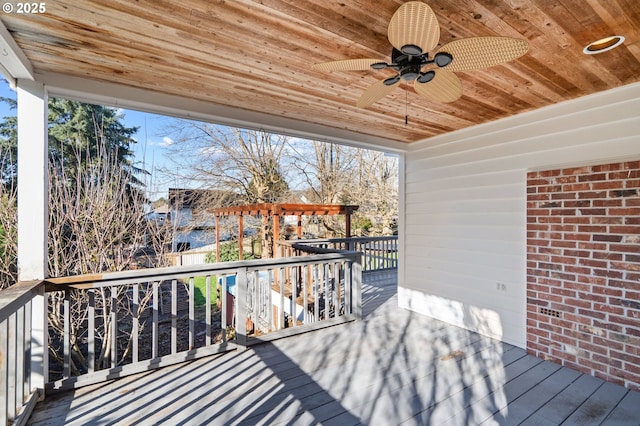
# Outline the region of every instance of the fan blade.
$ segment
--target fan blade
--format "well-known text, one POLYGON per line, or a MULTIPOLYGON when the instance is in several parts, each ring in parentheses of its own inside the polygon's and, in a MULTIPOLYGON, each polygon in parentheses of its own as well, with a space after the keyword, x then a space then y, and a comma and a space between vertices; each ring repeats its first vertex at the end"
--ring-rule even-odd
POLYGON ((428 52, 435 48, 439 40, 440 34, 440 28, 436 16, 430 7, 426 3, 415 1, 405 3, 399 7, 392 17, 388 27, 388 38, 390 42, 397 50, 402 51, 402 47, 408 45, 412 45, 420 47, 423 52, 428 52))
POLYGON ((523 39, 519 39, 508 37, 475 37, 457 40, 449 43, 441 47, 436 54, 440 52, 445 52, 453 55, 453 61, 444 68, 451 71, 466 71, 490 67, 496 65, 513 60, 525 54, 528 50, 528 42, 523 39))
POLYGON ((395 83, 391 85, 386 85, 385 80, 381 80, 369 87, 360 97, 357 102, 357 106, 361 108, 365 108, 371 105, 384 97, 391 92, 393 88, 394 88, 400 84, 401 80, 399 80, 395 83))
POLYGON ((457 100, 462 94, 462 85, 460 79, 452 72, 445 69, 436 69, 434 78, 430 81, 426 83, 420 83, 417 81, 414 82, 414 90, 420 95, 430 100, 434 101, 447 103, 457 100))
POLYGON ((320 71, 351 71, 370 70, 372 64, 377 63, 384 62, 378 59, 366 59, 355 59, 343 60, 321 63, 316 64, 312 65, 312 69, 320 71))

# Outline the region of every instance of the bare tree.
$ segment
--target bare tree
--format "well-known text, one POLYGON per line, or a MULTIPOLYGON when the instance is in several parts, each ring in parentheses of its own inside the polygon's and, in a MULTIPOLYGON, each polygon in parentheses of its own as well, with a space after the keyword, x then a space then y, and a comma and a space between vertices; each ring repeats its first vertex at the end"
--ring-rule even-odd
POLYGON ((278 202, 288 195, 288 186, 282 169, 284 158, 283 154, 287 145, 287 136, 275 135, 268 132, 225 127, 192 121, 181 121, 168 129, 176 139, 168 149, 169 155, 179 166, 178 174, 181 179, 202 182, 205 187, 229 192, 238 196, 246 203, 269 203, 278 202))
MULTIPOLYGON (((309 189, 307 193, 311 201, 320 203, 355 204, 360 206, 352 225, 355 231, 365 234, 388 234, 393 232, 394 221, 397 219, 398 169, 397 159, 378 152, 317 141, 313 141, 310 148, 306 144, 295 150, 295 165, 309 189)), ((340 221, 333 217, 322 217, 322 223, 327 230, 327 236, 340 236, 345 234, 340 221)))
MULTIPOLYGON (((237 204, 274 203, 283 201, 289 194, 289 189, 283 168, 287 166, 285 152, 287 148, 288 137, 281 135, 277 135, 262 131, 226 127, 191 121, 181 121, 167 129, 175 139, 173 144, 168 149, 169 155, 179 166, 176 178, 200 183, 201 188, 209 189, 212 198, 208 200, 201 200, 201 205, 208 204, 209 208, 221 207, 230 202, 237 204)), ((263 253, 270 254, 272 231, 268 223, 260 220, 261 235, 263 239, 263 253)))
MULTIPOLYGON (((335 144, 316 141, 311 141, 310 146, 306 143, 294 150, 295 167, 308 187, 307 195, 311 202, 325 204, 352 204, 354 178, 357 172, 359 149, 335 144)), ((319 219, 326 230, 325 236, 343 236, 345 231, 343 224, 336 216, 323 216, 319 219)))
MULTIPOLYGON (((49 270, 54 277, 138 268, 138 253, 148 238, 149 232, 148 222, 145 217, 145 200, 142 192, 132 186, 129 174, 118 161, 117 152, 108 150, 103 143, 98 145, 95 154, 89 154, 82 148, 74 151, 74 155, 83 156, 87 161, 78 161, 78 166, 72 169, 65 166, 60 159, 52 158, 50 168, 49 238, 50 242, 49 270)), ((79 359, 78 365, 85 365, 82 343, 87 331, 85 323, 88 295, 86 291, 72 291, 70 341, 73 352, 72 368, 78 373, 74 359, 79 359)), ((106 365, 110 362, 111 344, 113 340, 110 335, 111 290, 103 288, 94 291, 96 310, 102 316, 98 322, 97 338, 100 343, 98 365, 106 365)), ((62 319, 64 296, 63 292, 54 292, 49 297, 49 322, 56 335, 63 335, 64 325, 62 319)), ((117 309, 121 312, 130 310, 129 296, 121 286, 117 288, 117 309)), ((52 336, 50 348, 53 358, 62 361, 62 354, 58 343, 52 336)), ((143 299, 143 307, 149 297, 149 292, 143 299)))
POLYGON ((13 159, 12 150, 8 149, 3 145, 0 145, 0 170, 2 170, 2 177, 0 183, 0 290, 14 284, 17 280, 17 189, 13 178, 15 159, 13 159))
POLYGON ((398 158, 378 151, 363 150, 358 157, 357 176, 357 185, 353 190, 353 201, 361 206, 355 218, 367 221, 366 233, 370 235, 388 235, 397 232, 398 204, 398 158))

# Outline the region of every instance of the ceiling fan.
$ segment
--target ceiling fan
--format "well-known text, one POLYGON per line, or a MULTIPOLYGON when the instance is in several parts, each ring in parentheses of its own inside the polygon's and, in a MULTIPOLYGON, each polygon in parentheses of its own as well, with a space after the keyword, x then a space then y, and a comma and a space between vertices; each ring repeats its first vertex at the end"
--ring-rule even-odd
POLYGON ((373 84, 363 93, 357 102, 358 107, 366 108, 385 96, 403 81, 413 81, 414 90, 420 95, 432 101, 445 102, 453 102, 462 95, 462 83, 453 71, 468 71, 489 67, 513 60, 525 54, 528 50, 528 44, 526 40, 507 37, 476 37, 461 39, 445 44, 430 57, 429 53, 437 46, 440 35, 440 28, 435 14, 427 4, 419 1, 410 1, 399 7, 390 20, 388 28, 388 39, 393 47, 390 64, 376 59, 351 59, 315 64, 311 68, 322 71, 348 71, 393 69, 397 74, 373 84))

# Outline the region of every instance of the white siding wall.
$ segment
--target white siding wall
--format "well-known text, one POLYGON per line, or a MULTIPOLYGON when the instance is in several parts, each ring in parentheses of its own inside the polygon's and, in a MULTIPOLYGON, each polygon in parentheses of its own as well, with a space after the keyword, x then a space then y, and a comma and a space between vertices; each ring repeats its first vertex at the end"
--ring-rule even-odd
POLYGON ((640 158, 640 84, 635 84, 428 140, 412 145, 405 162, 404 244, 400 275, 399 302, 401 306, 492 336, 522 347, 526 347, 526 172, 533 169, 544 169, 567 165, 601 164, 619 160, 640 158))

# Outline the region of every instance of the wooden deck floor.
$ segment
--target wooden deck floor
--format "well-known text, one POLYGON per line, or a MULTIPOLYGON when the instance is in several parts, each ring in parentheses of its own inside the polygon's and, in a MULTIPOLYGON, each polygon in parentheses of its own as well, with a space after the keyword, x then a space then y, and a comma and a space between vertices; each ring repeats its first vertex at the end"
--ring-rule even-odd
POLYGON ((49 397, 38 405, 30 421, 31 425, 186 424, 252 424, 403 425, 474 425, 481 424, 520 425, 640 425, 640 394, 526 354, 524 350, 397 308, 394 274, 368 275, 363 295, 365 318, 361 321, 264 344, 242 352, 227 353, 49 397))

